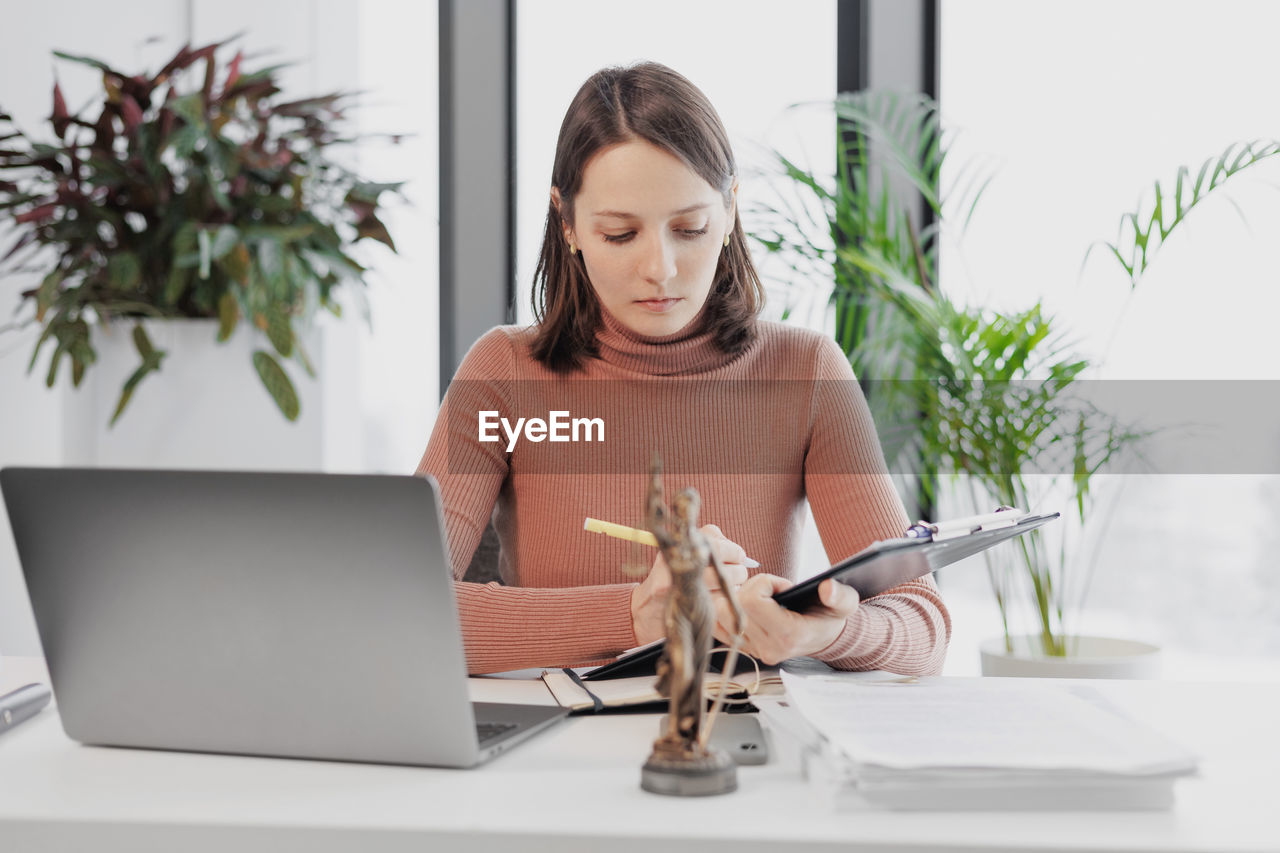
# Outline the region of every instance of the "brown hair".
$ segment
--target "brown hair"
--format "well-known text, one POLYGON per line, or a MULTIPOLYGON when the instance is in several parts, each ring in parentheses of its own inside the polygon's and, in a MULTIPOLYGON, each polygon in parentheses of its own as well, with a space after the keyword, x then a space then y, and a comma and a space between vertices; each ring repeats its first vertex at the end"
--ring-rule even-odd
MULTIPOLYGON (((736 165, 725 129, 707 97, 686 78, 662 64, 645 62, 626 67, 610 67, 593 74, 580 88, 567 111, 559 133, 551 181, 560 193, 560 210, 550 201, 543 242, 536 270, 532 301, 538 327, 532 347, 534 357, 554 371, 566 372, 580 366, 583 355, 596 355, 595 333, 601 320, 599 307, 580 255, 569 255, 560 223, 574 224, 574 204, 588 161, 602 149, 622 142, 643 140, 673 155, 722 194, 727 208, 730 201, 736 165)), ((754 340, 756 316, 764 301, 764 290, 752 262, 737 210, 728 246, 721 252, 706 308, 706 322, 716 345, 726 353, 739 353, 754 340)))

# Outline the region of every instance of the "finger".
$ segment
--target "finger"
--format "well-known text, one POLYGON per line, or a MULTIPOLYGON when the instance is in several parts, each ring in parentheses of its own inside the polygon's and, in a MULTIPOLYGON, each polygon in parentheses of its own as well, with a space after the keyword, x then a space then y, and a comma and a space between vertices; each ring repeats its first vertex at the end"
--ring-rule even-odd
POLYGON ((722 563, 729 564, 745 564, 746 556, 745 550, 739 544, 727 539, 722 539, 713 543, 716 552, 722 563))
POLYGON ((754 576, 738 590, 738 600, 746 614, 751 633, 758 639, 766 639, 772 635, 774 628, 794 615, 783 609, 772 599, 771 584, 758 580, 761 576, 754 576))
POLYGON ((717 611, 717 617, 727 630, 737 630, 737 626, 746 624, 750 620, 735 593, 732 602, 727 594, 726 596, 725 590, 711 590, 711 596, 717 611))
POLYGON ((789 655, 801 616, 781 607, 772 597, 776 590, 787 588, 793 584, 786 579, 770 575, 755 575, 739 591, 739 598, 747 617, 746 641, 753 650, 752 654, 759 659, 773 664, 789 655))
POLYGON ((716 621, 714 635, 716 639, 726 644, 733 642, 736 636, 740 650, 744 650, 750 628, 750 620, 744 613, 741 625, 734 611, 723 595, 717 593, 714 597, 716 601, 716 621), (742 634, 737 634, 741 628, 742 634))
POLYGON ((727 538, 721 529, 716 524, 708 524, 701 526, 700 531, 705 535, 712 536, 723 539, 723 538, 727 538))
POLYGON ((718 591, 721 587, 719 577, 714 568, 709 566, 703 572, 703 582, 707 589, 713 592, 718 591))
MULTIPOLYGON (((748 579, 749 573, 745 565, 738 563, 729 563, 721 561, 721 569, 726 583, 735 588, 739 587, 748 579)), ((713 567, 709 570, 714 577, 715 569, 713 567)))
POLYGON ((838 582, 833 579, 829 579, 821 583, 818 590, 821 603, 833 611, 846 615, 853 613, 860 604, 860 597, 855 589, 846 584, 838 582))
POLYGON ((716 617, 714 637, 719 640, 726 643, 732 640, 734 633, 735 618, 732 610, 723 594, 713 592, 713 602, 715 607, 716 617))
POLYGON ((743 593, 765 598, 771 598, 776 593, 794 586, 794 582, 779 576, 766 573, 760 573, 750 577, 743 585, 742 589, 743 593))
MULTIPOLYGON (((747 570, 743 566, 722 565, 724 580, 732 589, 737 590, 747 578, 747 570)), ((708 567, 703 574, 703 582, 708 590, 715 592, 722 589, 721 577, 714 567, 708 567)))

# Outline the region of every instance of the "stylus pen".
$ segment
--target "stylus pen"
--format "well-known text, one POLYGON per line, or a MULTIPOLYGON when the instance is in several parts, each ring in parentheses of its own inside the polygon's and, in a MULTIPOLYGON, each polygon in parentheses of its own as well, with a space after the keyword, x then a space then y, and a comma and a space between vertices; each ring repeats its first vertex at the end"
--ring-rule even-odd
MULTIPOLYGON (((653 547, 659 547, 656 537, 650 532, 629 527, 588 517, 584 523, 584 529, 590 532, 603 534, 611 537, 646 545, 653 547)), ((756 568, 760 566, 759 562, 749 557, 744 557, 744 565, 749 568, 756 568)))
POLYGON ((0 697, 0 734, 8 730, 38 713, 51 699, 51 691, 45 684, 31 683, 0 697))

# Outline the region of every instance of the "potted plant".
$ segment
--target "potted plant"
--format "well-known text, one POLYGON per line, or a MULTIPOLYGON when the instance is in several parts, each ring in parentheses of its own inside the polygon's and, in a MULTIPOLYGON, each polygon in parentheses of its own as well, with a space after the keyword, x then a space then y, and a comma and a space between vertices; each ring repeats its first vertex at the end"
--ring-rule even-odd
MULTIPOLYGON (((908 507, 933 507, 944 496, 974 511, 989 511, 995 504, 1066 509, 1059 532, 1033 531, 1009 547, 987 551, 989 577, 1003 623, 1003 641, 984 650, 984 660, 1002 656, 1062 660, 1088 656, 1098 644, 1075 634, 1071 617, 1087 592, 1096 535, 1106 524, 1096 487, 1104 470, 1118 470, 1121 457, 1134 455, 1144 435, 1092 403, 1080 379, 1090 367, 1038 301, 1021 311, 1003 313, 957 304, 938 285, 936 249, 944 228, 969 221, 991 176, 979 161, 960 169, 954 197, 939 194, 939 176, 949 148, 934 103, 924 96, 873 92, 843 95, 833 104, 839 125, 837 175, 817 174, 776 153, 775 201, 756 207, 753 237, 767 251, 783 259, 790 286, 807 279, 830 291, 837 338, 864 387, 889 465, 906 486, 908 507), (1019 636, 1013 616, 1023 608, 1035 630, 1019 636), (912 211, 907 195, 921 199, 923 211, 912 211)), ((1103 243, 1135 286, 1158 248, 1191 209, 1232 175, 1280 151, 1275 144, 1236 145, 1206 163, 1194 177, 1183 168, 1171 192, 1156 183, 1153 205, 1125 216, 1116 243, 1103 243)), ((1145 649, 1141 654, 1118 671, 1130 675, 1144 672, 1145 649)), ((1071 674, 1103 674, 1095 666, 1071 674)))
POLYGON ((162 368, 167 352, 155 344, 149 323, 161 319, 204 318, 220 343, 246 323, 263 342, 251 351, 252 368, 285 419, 299 418, 299 395, 285 365, 290 361, 307 374, 315 375, 304 334, 318 308, 341 315, 335 296, 341 285, 356 291, 364 282, 365 268, 352 256, 352 245, 365 238, 396 248, 379 216, 380 196, 400 185, 367 182, 333 159, 331 149, 353 141, 344 124, 345 95, 337 93, 284 102, 276 79, 280 66, 249 70, 240 51, 224 66, 217 61, 224 42, 193 49, 187 45, 155 73, 129 74, 93 58, 56 53, 60 59, 93 67, 102 73, 102 91, 87 108, 71 113, 59 84, 54 85, 49 137, 42 141, 18 128, 0 104, 0 221, 9 223, 16 238, 2 255, 0 273, 37 273, 40 283, 22 293, 17 328, 38 324, 41 329, 28 369, 34 369, 42 352, 49 353, 44 379, 51 388, 65 363, 77 388, 98 359, 99 334, 117 324, 128 324, 138 363, 121 388, 109 421, 116 424, 144 378, 162 368))

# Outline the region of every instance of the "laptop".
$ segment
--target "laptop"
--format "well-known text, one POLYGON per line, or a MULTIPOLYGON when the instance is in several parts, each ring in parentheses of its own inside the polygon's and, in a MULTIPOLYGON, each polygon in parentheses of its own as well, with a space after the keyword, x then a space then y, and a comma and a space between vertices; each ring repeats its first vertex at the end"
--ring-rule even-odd
POLYGON ((564 718, 568 710, 552 706, 471 703, 438 490, 433 480, 412 476, 83 469, 5 468, 0 482, 64 729, 69 737, 86 744, 331 760, 455 767, 475 766, 564 718))

